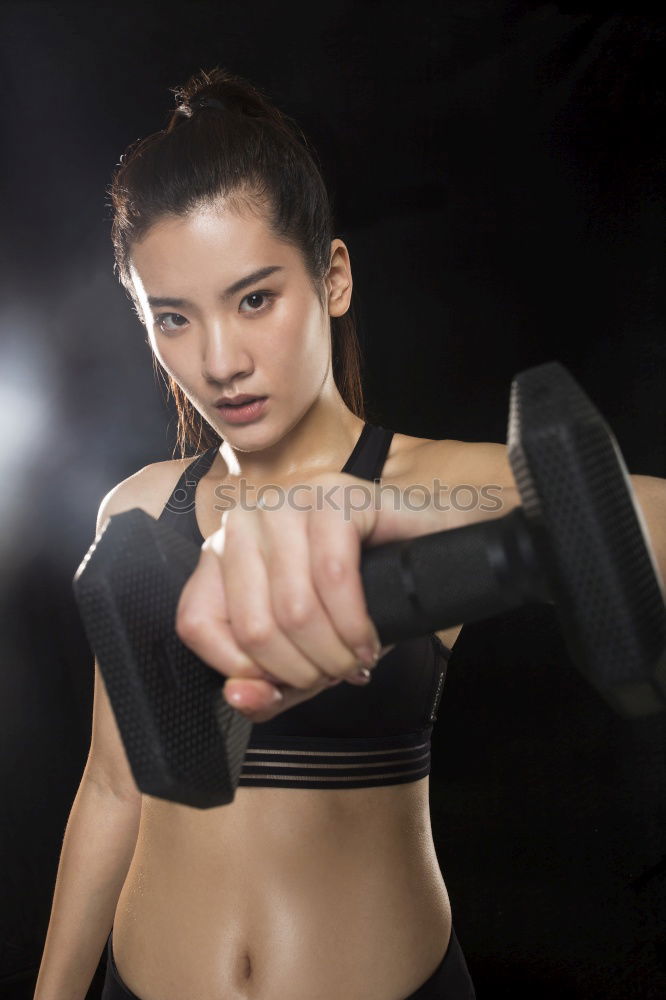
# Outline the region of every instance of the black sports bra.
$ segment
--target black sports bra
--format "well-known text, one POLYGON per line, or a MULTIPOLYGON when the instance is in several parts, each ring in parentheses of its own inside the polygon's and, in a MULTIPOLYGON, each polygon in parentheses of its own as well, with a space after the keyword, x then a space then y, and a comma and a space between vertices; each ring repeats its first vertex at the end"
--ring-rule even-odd
MULTIPOLYGON (((378 663, 367 686, 356 686, 343 682, 287 710, 267 722, 254 724, 239 782, 240 787, 339 788, 398 784, 418 780, 430 773, 430 739, 451 652, 433 632, 419 638, 398 642, 378 663)), ((219 449, 213 445, 185 468, 159 518, 200 545, 204 542, 196 517, 195 495, 198 482, 209 470, 219 449)), ((362 479, 379 481, 394 431, 366 423, 342 471, 362 479)))

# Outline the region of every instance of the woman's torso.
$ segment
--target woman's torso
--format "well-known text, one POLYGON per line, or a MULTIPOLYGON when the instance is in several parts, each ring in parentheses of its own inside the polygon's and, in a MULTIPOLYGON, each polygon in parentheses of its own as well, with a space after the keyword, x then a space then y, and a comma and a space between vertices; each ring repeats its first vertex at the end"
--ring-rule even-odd
MULTIPOLYGON (((447 947, 451 924, 450 905, 432 839, 429 806, 429 777, 390 786, 337 789, 238 787, 232 804, 203 811, 144 795, 135 853, 116 909, 113 931, 114 956, 123 981, 143 1000, 285 1000, 338 1000, 343 996, 382 1000, 400 1000, 415 990, 437 967, 447 947)), ((214 491, 221 481, 205 475, 196 487, 196 518, 204 538, 220 527, 214 491)), ((188 460, 164 462, 164 487, 150 512, 157 518, 188 460)), ((389 478, 392 465, 423 439, 394 434, 382 474, 389 478)), ((451 648, 460 627, 439 634, 451 648)))

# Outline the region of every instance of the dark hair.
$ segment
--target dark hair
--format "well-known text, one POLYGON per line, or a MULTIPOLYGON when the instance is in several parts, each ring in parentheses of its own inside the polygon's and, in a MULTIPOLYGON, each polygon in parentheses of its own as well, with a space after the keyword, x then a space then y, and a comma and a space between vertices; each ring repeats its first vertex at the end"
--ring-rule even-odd
MULTIPOLYGON (((298 249, 319 300, 323 307, 333 228, 332 208, 322 176, 301 129, 248 81, 220 67, 195 73, 181 88, 173 88, 177 105, 165 128, 131 144, 120 159, 108 190, 113 212, 111 234, 115 256, 115 270, 139 317, 143 319, 129 269, 131 249, 164 214, 186 216, 192 209, 223 195, 233 210, 263 211, 272 236, 298 249), (205 107, 205 98, 212 98, 212 104, 205 107)), ((333 378, 344 401, 354 414, 365 420, 361 378, 361 355, 352 306, 342 317, 331 317, 333 378)), ((188 444, 197 451, 221 442, 220 436, 201 416, 170 376, 166 387, 173 394, 178 415, 177 443, 184 458, 188 444)))

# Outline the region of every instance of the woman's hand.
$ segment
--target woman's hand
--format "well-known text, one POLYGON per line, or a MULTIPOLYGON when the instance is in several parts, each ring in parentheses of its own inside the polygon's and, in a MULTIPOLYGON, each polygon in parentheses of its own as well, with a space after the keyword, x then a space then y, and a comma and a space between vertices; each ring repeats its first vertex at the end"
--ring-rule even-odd
POLYGON ((199 563, 180 596, 176 617, 176 633, 200 658, 229 678, 224 690, 229 702, 259 723, 341 681, 368 683, 369 670, 390 647, 382 647, 375 628, 368 616, 359 572, 361 543, 373 530, 377 513, 371 509, 355 511, 353 518, 336 508, 330 488, 360 481, 368 494, 368 483, 346 474, 314 476, 307 485, 299 485, 293 501, 274 508, 236 506, 224 514, 222 525, 203 545, 199 563), (328 490, 329 502, 317 502, 317 486, 321 495, 328 490))
POLYGON ((382 647, 367 610, 360 572, 361 545, 377 545, 392 538, 413 537, 454 525, 441 510, 396 508, 391 496, 382 506, 374 484, 343 473, 322 473, 297 486, 292 499, 267 507, 236 506, 224 513, 221 526, 203 545, 198 566, 181 592, 176 615, 176 633, 202 660, 229 678, 223 690, 228 701, 255 722, 262 722, 344 680, 353 683, 365 683, 378 658, 393 646, 382 647), (367 678, 357 676, 360 668, 366 668, 367 678))

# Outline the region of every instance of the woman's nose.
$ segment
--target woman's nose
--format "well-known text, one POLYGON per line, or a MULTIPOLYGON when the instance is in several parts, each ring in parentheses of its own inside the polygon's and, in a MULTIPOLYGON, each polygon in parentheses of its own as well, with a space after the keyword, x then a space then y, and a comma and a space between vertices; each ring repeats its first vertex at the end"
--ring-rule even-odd
POLYGON ((251 370, 252 362, 246 348, 239 337, 219 322, 206 327, 203 337, 202 358, 202 367, 205 377, 212 381, 227 383, 240 373, 251 370))

